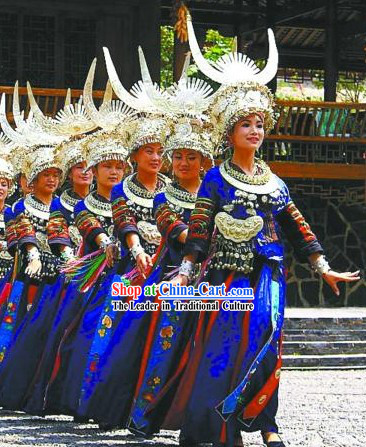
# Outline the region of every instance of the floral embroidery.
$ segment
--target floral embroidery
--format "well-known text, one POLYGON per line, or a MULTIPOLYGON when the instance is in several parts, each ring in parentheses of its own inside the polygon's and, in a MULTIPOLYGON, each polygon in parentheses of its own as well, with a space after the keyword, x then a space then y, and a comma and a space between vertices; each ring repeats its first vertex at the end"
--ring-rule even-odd
POLYGON ((27 237, 34 237, 35 239, 35 230, 30 218, 24 214, 20 214, 17 219, 16 228, 17 232, 17 236, 19 240, 24 238, 27 237))
POLYGON ((99 329, 98 332, 100 336, 100 337, 104 337, 106 333, 106 330, 104 329, 99 329))
POLYGON ((171 345, 171 343, 166 340, 164 340, 162 344, 163 349, 166 350, 170 349, 171 345))
POLYGON ((155 396, 154 391, 157 386, 161 383, 161 379, 159 376, 155 376, 151 378, 147 381, 148 388, 142 394, 142 398, 146 401, 151 402, 154 398, 155 396))
POLYGON ((209 236, 211 232, 211 227, 213 224, 213 213, 215 206, 212 200, 199 197, 197 200, 195 208, 192 212, 190 217, 189 228, 189 232, 188 239, 198 239, 209 240, 209 236))
POLYGON ((84 210, 85 211, 82 211, 76 216, 75 221, 76 225, 78 228, 84 240, 88 237, 88 236, 93 230, 103 228, 98 218, 88 211, 84 210))
POLYGON ((137 232, 137 225, 135 217, 132 211, 123 197, 120 197, 113 201, 112 206, 112 210, 113 218, 117 232, 121 231, 127 226, 131 225, 136 227, 137 232))
POLYGON ((112 319, 107 315, 105 315, 102 321, 102 325, 104 326, 108 329, 110 329, 112 326, 112 319))
POLYGON ((167 237, 168 235, 175 226, 182 223, 181 221, 182 217, 179 213, 173 212, 168 203, 164 203, 159 205, 155 213, 157 225, 159 231, 163 237, 167 237))
POLYGON ((167 327, 163 327, 160 332, 160 336, 164 338, 171 337, 172 337, 173 333, 174 333, 173 328, 172 326, 165 326, 167 327))
POLYGON ((153 400, 154 396, 152 393, 144 392, 143 395, 143 399, 149 402, 151 402, 153 400))
POLYGON ((303 237, 306 242, 310 242, 316 240, 316 238, 309 225, 305 220, 305 219, 293 202, 290 202, 287 207, 286 211, 291 217, 296 224, 298 229, 301 233, 303 237))
POLYGON ((5 228, 5 233, 8 246, 9 247, 17 243, 18 238, 17 234, 16 223, 14 219, 13 219, 9 221, 5 228))
POLYGON ((64 239, 69 240, 68 224, 65 218, 60 211, 56 211, 50 214, 50 219, 47 225, 47 234, 50 241, 54 239, 64 239))

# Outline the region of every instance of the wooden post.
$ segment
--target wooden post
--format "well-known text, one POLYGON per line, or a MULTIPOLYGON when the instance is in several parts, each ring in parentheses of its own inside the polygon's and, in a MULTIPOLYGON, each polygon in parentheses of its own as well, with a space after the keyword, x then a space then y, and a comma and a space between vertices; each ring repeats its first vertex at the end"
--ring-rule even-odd
POLYGON ((102 46, 106 46, 109 50, 114 64, 122 82, 127 84, 130 79, 126 79, 126 65, 129 65, 129 55, 126 51, 125 42, 128 34, 125 31, 123 16, 117 15, 105 15, 99 20, 97 20, 96 35, 97 59, 96 74, 93 89, 104 89, 108 78, 107 72, 105 66, 104 56, 102 46))
POLYGON ((326 15, 325 35, 326 33, 325 44, 324 67, 325 68, 324 89, 324 101, 336 101, 336 87, 338 70, 337 72, 337 38, 336 34, 337 18, 336 0, 326 0, 326 15))
POLYGON ((189 45, 188 41, 182 43, 175 35, 174 38, 174 46, 173 73, 173 77, 175 82, 178 81, 181 75, 186 55, 189 51, 189 45))
POLYGON ((161 4, 160 0, 140 0, 139 5, 139 24, 138 29, 133 32, 139 33, 139 44, 143 49, 150 72, 153 80, 160 83, 160 42, 161 4))

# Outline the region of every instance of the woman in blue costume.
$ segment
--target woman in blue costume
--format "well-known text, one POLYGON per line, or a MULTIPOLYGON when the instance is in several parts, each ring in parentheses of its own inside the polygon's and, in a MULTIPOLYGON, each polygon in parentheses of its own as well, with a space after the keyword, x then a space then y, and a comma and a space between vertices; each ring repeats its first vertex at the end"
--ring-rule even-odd
POLYGON ((280 230, 284 231, 301 259, 310 261, 315 270, 337 291, 337 281, 356 281, 358 273, 334 273, 323 257, 320 244, 291 199, 287 188, 283 181, 273 174, 265 163, 254 157, 264 138, 264 129, 270 131, 273 121, 273 97, 264 85, 276 74, 277 62, 273 33, 270 33, 270 55, 266 68, 260 73, 253 63, 245 58, 223 58, 220 72, 200 59, 198 46, 193 38, 191 22, 188 22, 192 52, 202 71, 224 84, 216 94, 211 109, 216 131, 232 148, 232 153, 221 165, 210 170, 203 179, 190 220, 184 259, 174 283, 187 284, 192 274, 194 263, 206 260, 201 278, 213 285, 225 284, 227 292, 236 288, 254 288, 254 308, 251 312, 238 309, 226 311, 221 307, 217 311, 202 312, 194 336, 195 343, 187 366, 163 426, 167 428, 181 428, 181 445, 192 446, 208 443, 218 446, 231 446, 242 445, 240 431, 261 431, 264 443, 270 447, 283 447, 275 418, 277 410, 279 381, 281 364, 281 337, 285 299, 285 282, 283 262, 283 247, 280 230), (232 63, 241 63, 242 67, 233 69, 232 63))
MULTIPOLYGON (((155 264, 153 271, 145 283, 145 287, 162 281, 178 267, 182 261, 184 244, 188 233, 188 221, 196 200, 196 195, 201 182, 200 174, 213 162, 210 150, 212 146, 211 134, 212 128, 203 120, 184 117, 177 117, 165 147, 165 153, 171 161, 174 181, 167 188, 165 193, 158 194, 154 201, 154 213, 158 228, 162 236, 162 246, 160 250, 159 262, 155 264)), ((149 329, 146 341, 128 427, 131 431, 149 435, 158 430, 163 419, 169 400, 173 394, 186 363, 190 347, 190 335, 194 327, 198 313, 177 311, 173 309, 169 312, 161 311, 154 313, 149 329)))
POLYGON ((0 304, 1 308, 0 315, 3 314, 4 307, 3 305, 7 298, 10 285, 10 278, 14 264, 14 246, 16 246, 16 236, 15 229, 12 217, 12 211, 10 206, 6 204, 6 199, 12 192, 14 184, 14 175, 15 177, 13 166, 9 163, 5 153, 3 156, 0 152, 0 304), (5 226, 5 222, 9 222, 7 232, 5 226))
MULTIPOLYGON (((101 423, 104 428, 118 425, 127 417, 130 407, 142 349, 151 313, 135 312, 113 312, 111 301, 116 299, 109 294, 100 318, 85 372, 81 391, 78 415, 91 418, 101 423)), ((131 139, 131 161, 136 164, 136 172, 128 177, 112 190, 113 213, 116 235, 122 246, 121 259, 117 268, 117 273, 127 273, 136 265, 141 275, 146 275, 148 269, 151 265, 151 256, 156 252, 161 240, 153 215, 153 198, 167 186, 167 179, 159 173, 162 162, 162 147, 166 125, 161 118, 152 116, 140 117, 131 139)), ((121 275, 116 275, 112 281, 121 281, 121 275)), ((106 249, 113 251, 113 246, 106 249)))
MULTIPOLYGON (((106 132, 100 131, 86 138, 84 142, 84 147, 87 153, 87 169, 92 168, 96 180, 97 188, 75 206, 75 223, 83 239, 81 251, 81 255, 85 256, 108 246, 111 242, 113 228, 110 196, 113 186, 121 181, 126 165, 127 152, 125 138, 117 132, 106 132)), ((58 347, 54 367, 51 376, 45 377, 48 381, 43 398, 43 412, 74 414, 78 404, 80 386, 87 357, 108 288, 109 280, 109 275, 102 275, 88 291, 78 297, 84 301, 80 311, 69 324, 58 347)), ((76 292, 73 282, 70 287, 76 292)), ((107 257, 108 266, 112 265, 107 257)))
POLYGON ((27 363, 33 355, 32 349, 18 351, 17 342, 30 314, 36 319, 42 311, 42 298, 49 288, 54 286, 57 276, 59 261, 52 253, 47 242, 46 228, 49 218, 49 209, 53 195, 58 186, 61 172, 55 161, 53 146, 41 146, 29 151, 26 158, 25 174, 29 184, 33 184, 33 192, 15 204, 14 213, 18 243, 18 256, 21 262, 19 271, 12 285, 7 308, 0 326, 0 339, 2 359, 0 397, 1 405, 5 408, 18 408, 17 383, 17 377, 23 378, 27 371, 22 368, 23 362, 27 363), (14 369, 7 370, 8 362, 15 364, 19 375, 14 377, 11 373, 14 369))
MULTIPOLYGON (((17 248, 18 236, 17 238, 16 225, 14 211, 17 202, 21 200, 21 197, 10 206, 5 205, 4 209, 5 237, 7 244, 7 249, 12 258, 13 258, 11 270, 4 279, 1 285, 0 294, 1 305, 0 316, 0 322, 6 309, 7 300, 11 289, 12 281, 14 278, 18 264, 17 248)), ((17 182, 19 192, 23 198, 28 194, 32 192, 32 186, 28 185, 24 173, 18 172, 22 170, 21 161, 23 154, 22 150, 18 147, 14 148, 14 145, 10 149, 7 143, 4 149, 6 154, 10 154, 15 177, 14 180, 14 187, 17 182)))
MULTIPOLYGON (((45 375, 51 369, 54 363, 49 361, 52 356, 48 351, 59 342, 65 328, 78 311, 80 300, 75 292, 66 294, 65 275, 60 275, 52 287, 48 287, 44 290, 36 308, 29 312, 16 335, 16 342, 4 365, 0 375, 3 382, 3 387, 11 392, 12 408, 28 410, 26 405, 29 394, 40 374, 45 375), (28 350, 32 355, 24 356, 20 362, 19 357, 28 350), (12 390, 12 382, 16 378, 16 390, 12 390)), ((63 143, 56 150, 56 162, 68 176, 73 188, 63 192, 60 198, 53 198, 50 209, 50 218, 47 225, 47 232, 49 245, 54 255, 66 262, 74 256, 80 242, 75 231, 71 232, 73 221, 73 208, 77 202, 87 195, 92 179, 91 173, 84 174, 83 171, 86 167, 85 158, 79 148, 80 140, 63 143)), ((35 412, 34 401, 30 404, 29 411, 35 412)), ((8 391, 4 391, 3 395, 9 405, 10 399, 5 396, 8 391)))

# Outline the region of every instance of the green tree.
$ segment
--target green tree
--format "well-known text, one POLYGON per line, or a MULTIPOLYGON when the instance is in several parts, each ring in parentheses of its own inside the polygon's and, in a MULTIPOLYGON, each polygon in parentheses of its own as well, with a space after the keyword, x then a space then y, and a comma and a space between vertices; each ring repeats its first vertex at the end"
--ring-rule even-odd
POLYGON ((163 87, 167 87, 173 83, 173 63, 174 41, 174 31, 172 26, 161 26, 161 72, 160 70, 161 86, 163 87))
MULTIPOLYGON (((167 87, 173 83, 173 61, 174 39, 174 31, 172 26, 161 26, 161 85, 167 87)), ((206 33, 205 43, 202 50, 204 57, 212 61, 218 60, 221 56, 230 52, 233 48, 234 38, 230 37, 224 37, 216 30, 209 29, 206 33)), ((193 62, 189 68, 189 75, 193 75, 207 80, 210 84, 215 85, 212 81, 206 78, 203 74, 199 72, 197 67, 193 62)))

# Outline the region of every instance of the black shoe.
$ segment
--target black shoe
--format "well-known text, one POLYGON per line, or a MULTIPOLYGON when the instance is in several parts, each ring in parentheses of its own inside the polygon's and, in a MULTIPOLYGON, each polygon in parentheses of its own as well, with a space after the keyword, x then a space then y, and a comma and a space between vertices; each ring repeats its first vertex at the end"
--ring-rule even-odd
POLYGON ((261 433, 264 444, 267 447, 285 447, 285 445, 282 440, 278 441, 272 441, 268 442, 266 439, 264 434, 262 433, 261 433))

